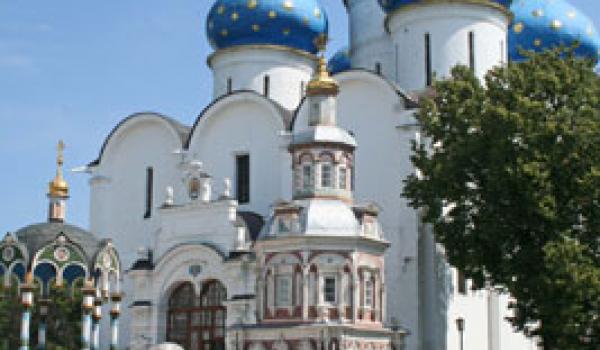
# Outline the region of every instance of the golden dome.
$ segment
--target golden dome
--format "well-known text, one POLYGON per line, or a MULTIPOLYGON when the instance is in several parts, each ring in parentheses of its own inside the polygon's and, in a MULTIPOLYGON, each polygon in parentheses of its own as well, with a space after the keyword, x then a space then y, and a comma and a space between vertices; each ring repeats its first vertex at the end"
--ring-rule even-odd
POLYGON ((52 197, 68 197, 68 193, 69 189, 67 182, 64 180, 62 172, 63 160, 64 162, 63 156, 64 144, 61 139, 58 144, 57 149, 57 169, 55 178, 49 183, 49 191, 48 195, 52 197))
POLYGON ((336 81, 329 76, 329 72, 327 70, 327 63, 325 57, 321 56, 319 59, 317 71, 315 75, 312 80, 308 83, 306 92, 308 96, 325 95, 331 96, 336 95, 339 91, 339 87, 336 81))

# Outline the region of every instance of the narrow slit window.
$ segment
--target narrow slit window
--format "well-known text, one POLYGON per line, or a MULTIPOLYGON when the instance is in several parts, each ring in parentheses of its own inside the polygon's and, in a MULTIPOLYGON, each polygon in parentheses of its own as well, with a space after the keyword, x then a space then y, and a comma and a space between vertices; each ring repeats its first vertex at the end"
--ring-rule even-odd
POLYGON ((431 46, 431 37, 430 33, 426 33, 425 36, 425 57, 426 79, 426 85, 431 87, 432 83, 432 67, 431 46))
POLYGON ((457 287, 458 293, 465 295, 466 293, 466 279, 463 271, 458 269, 457 270, 457 287))
POLYGON ((241 155, 236 155, 236 197, 239 203, 248 203, 250 199, 250 158, 248 154, 241 155))
POLYGON ((263 86, 263 94, 265 97, 269 97, 270 91, 270 79, 269 75, 267 75, 264 77, 263 86))
POLYGON ((468 37, 469 60, 469 66, 470 68, 474 73, 475 69, 475 35, 473 31, 470 31, 468 37))
POLYGON ((150 218, 152 213, 153 199, 153 178, 154 176, 152 167, 148 167, 146 170, 146 177, 145 200, 145 209, 144 218, 150 218))
POLYGON ((379 75, 381 75, 382 71, 382 67, 380 62, 376 62, 375 65, 375 72, 379 75))
POLYGON ((227 92, 229 95, 232 91, 232 78, 228 78, 227 81, 227 92))
POLYGON ((300 98, 301 100, 304 96, 305 92, 305 82, 303 81, 301 81, 300 86, 300 98))

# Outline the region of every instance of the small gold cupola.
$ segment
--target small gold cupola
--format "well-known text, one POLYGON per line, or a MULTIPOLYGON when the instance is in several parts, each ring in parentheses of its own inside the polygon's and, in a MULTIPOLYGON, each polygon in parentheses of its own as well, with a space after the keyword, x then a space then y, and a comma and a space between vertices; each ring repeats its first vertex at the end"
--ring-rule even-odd
POLYGON ((57 166, 56 175, 54 179, 49 183, 49 189, 48 196, 52 197, 63 198, 68 198, 69 187, 66 181, 64 180, 62 170, 64 159, 63 153, 65 146, 62 140, 60 140, 57 146, 57 161, 56 159, 57 166))
POLYGON ((66 213, 66 201, 69 197, 69 188, 67 182, 64 180, 63 175, 62 168, 64 160, 63 153, 65 146, 62 140, 60 140, 57 147, 57 161, 56 159, 57 167, 55 179, 49 182, 49 186, 48 195, 49 201, 48 220, 51 222, 64 222, 66 213))
POLYGON ((327 62, 324 54, 327 40, 327 36, 320 36, 315 41, 316 46, 320 48, 321 54, 318 60, 317 69, 314 76, 308 84, 306 92, 308 96, 333 96, 337 95, 339 91, 339 87, 336 81, 330 77, 327 67, 327 62))

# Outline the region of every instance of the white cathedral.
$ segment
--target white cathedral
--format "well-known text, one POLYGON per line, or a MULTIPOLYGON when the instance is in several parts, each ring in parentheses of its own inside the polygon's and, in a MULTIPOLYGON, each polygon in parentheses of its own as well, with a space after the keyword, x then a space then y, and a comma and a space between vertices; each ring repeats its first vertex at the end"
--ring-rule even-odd
POLYGON ((517 45, 530 50, 578 39, 582 55, 598 56, 598 34, 587 18, 563 0, 384 0, 345 0, 349 21, 349 50, 334 56, 328 67, 318 52, 327 37, 327 15, 317 0, 216 0, 206 20, 207 36, 215 50, 206 60, 213 74, 213 100, 190 127, 158 113, 136 113, 118 124, 103 143, 98 159, 87 165, 91 188, 90 231, 102 238, 112 238, 124 268, 124 299, 120 343, 122 349, 148 349, 156 344, 175 343, 186 349, 294 350, 299 349, 511 350, 536 348, 535 341, 515 332, 504 318, 509 316, 509 296, 486 290, 472 290, 461 274, 445 262, 443 250, 418 214, 401 195, 405 178, 415 170, 409 159, 411 142, 420 132, 413 116, 420 96, 435 78, 444 78, 455 64, 469 65, 479 78, 492 68, 518 58, 517 45))

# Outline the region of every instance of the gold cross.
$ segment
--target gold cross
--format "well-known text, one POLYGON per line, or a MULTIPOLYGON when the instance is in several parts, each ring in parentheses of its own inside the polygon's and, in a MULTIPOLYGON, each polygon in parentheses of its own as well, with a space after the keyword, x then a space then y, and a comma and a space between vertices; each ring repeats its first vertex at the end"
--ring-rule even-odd
POLYGON ((60 166, 62 166, 63 162, 63 153, 65 146, 64 142, 61 140, 59 140, 57 147, 57 164, 60 166))

